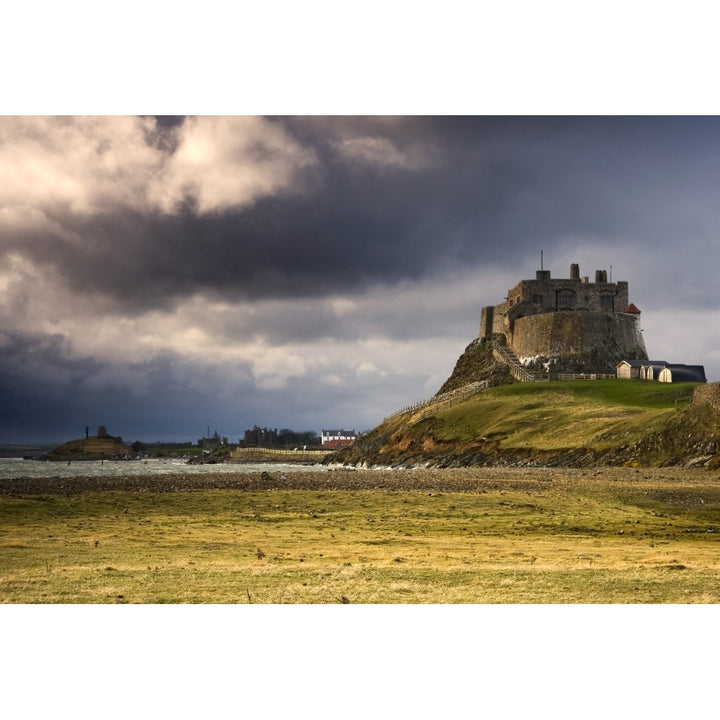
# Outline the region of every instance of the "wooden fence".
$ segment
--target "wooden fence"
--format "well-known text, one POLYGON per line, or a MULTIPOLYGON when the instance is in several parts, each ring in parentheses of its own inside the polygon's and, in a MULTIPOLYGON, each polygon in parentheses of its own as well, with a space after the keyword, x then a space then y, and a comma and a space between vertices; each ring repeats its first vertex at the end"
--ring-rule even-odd
POLYGON ((384 422, 408 413, 415 412, 421 409, 432 405, 433 407, 442 406, 451 406, 466 399, 468 397, 477 393, 491 385, 490 380, 485 380, 472 383, 461 387, 449 392, 407 405, 399 410, 384 418, 384 422))
MULTIPOLYGON (((525 368, 508 348, 495 344, 494 349, 499 358, 509 366, 513 377, 520 382, 545 382, 553 380, 567 381, 586 380, 617 379, 617 374, 589 373, 545 373, 533 372, 525 368)), ((468 384, 455 390, 407 405, 384 418, 384 422, 408 413, 416 412, 426 407, 451 406, 484 389, 489 388, 492 383, 488 380, 468 384)), ((431 413, 422 414, 421 419, 429 415, 431 413)))
POLYGON ((238 447, 230 452, 230 458, 252 457, 281 456, 291 456, 299 458, 315 459, 323 457, 332 451, 325 449, 304 450, 300 449, 277 449, 258 447, 238 447))

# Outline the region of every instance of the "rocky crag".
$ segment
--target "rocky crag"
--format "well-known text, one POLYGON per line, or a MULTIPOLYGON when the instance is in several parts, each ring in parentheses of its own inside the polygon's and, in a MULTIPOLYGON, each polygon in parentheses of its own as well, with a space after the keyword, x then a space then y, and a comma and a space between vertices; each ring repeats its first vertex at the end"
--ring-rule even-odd
POLYGON ((443 384, 436 395, 439 395, 456 390, 475 382, 488 381, 492 385, 502 385, 514 382, 507 364, 495 358, 493 351, 493 341, 491 340, 477 338, 470 343, 458 359, 451 375, 443 384))

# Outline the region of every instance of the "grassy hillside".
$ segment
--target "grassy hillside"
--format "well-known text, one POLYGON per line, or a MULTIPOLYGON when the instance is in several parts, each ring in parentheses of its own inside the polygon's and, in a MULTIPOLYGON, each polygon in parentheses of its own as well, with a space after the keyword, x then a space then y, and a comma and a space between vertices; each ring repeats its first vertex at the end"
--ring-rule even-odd
MULTIPOLYGON (((490 388, 454 405, 434 405, 391 419, 348 448, 335 454, 334 460, 347 463, 388 464, 425 464, 451 466, 496 464, 561 465, 617 464, 640 465, 680 464, 696 457, 715 454, 714 443, 720 444, 720 415, 707 406, 691 405, 694 383, 666 384, 618 380, 599 380, 514 384, 490 388)), ((714 467, 714 457, 708 457, 702 462, 714 467)))
POLYGON ((432 433, 438 441, 464 444, 488 437, 494 437, 502 448, 532 448, 540 450, 555 450, 591 444, 596 447, 609 448, 618 437, 632 441, 639 440, 653 423, 675 410, 676 400, 679 408, 690 406, 692 386, 655 385, 630 381, 606 380, 523 384, 517 384, 490 389, 473 397, 467 403, 439 412, 432 433))
POLYGON ((102 438, 94 437, 77 439, 68 442, 47 453, 42 459, 56 461, 70 461, 116 459, 134 455, 132 449, 118 438, 110 436, 102 438))

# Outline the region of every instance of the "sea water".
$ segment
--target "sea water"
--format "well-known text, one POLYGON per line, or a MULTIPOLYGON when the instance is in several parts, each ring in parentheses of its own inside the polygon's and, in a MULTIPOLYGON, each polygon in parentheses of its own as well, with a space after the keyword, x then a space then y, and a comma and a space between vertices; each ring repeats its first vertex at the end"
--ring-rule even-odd
POLYGON ((189 464, 181 459, 156 459, 121 461, 108 460, 88 461, 49 461, 27 460, 19 458, 0 458, 0 480, 23 477, 44 478, 54 478, 120 476, 146 476, 172 474, 209 474, 258 472, 279 473, 290 473, 296 471, 327 471, 329 467, 322 465, 309 465, 282 463, 202 464, 189 464))

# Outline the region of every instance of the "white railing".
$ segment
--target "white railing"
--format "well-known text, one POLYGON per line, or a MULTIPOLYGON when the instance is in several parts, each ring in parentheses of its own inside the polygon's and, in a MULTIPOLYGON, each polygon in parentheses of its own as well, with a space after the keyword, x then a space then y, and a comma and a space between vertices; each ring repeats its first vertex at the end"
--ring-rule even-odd
POLYGON ((511 374, 515 379, 521 382, 537 382, 545 379, 541 374, 532 372, 526 369, 519 361, 516 355, 510 350, 504 346, 495 343, 493 346, 494 355, 504 362, 509 366, 511 374))

